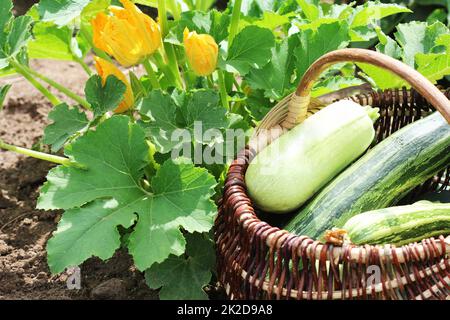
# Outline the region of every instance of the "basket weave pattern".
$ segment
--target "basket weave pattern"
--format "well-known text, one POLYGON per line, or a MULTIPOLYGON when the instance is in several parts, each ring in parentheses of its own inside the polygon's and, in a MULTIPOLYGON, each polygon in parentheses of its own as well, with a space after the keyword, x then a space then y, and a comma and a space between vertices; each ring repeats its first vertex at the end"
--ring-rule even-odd
MULTIPOLYGON (((450 237, 432 238, 397 248, 391 245, 379 246, 354 246, 336 247, 330 244, 324 244, 305 236, 296 236, 258 219, 251 201, 246 193, 245 174, 249 161, 254 155, 253 151, 246 147, 238 156, 229 169, 215 225, 215 234, 219 280, 224 287, 230 299, 447 299, 450 295, 450 237), (379 282, 372 281, 370 277, 376 269, 380 271, 379 282)), ((362 94, 349 98, 362 105, 369 105, 380 108, 381 116, 375 124, 377 143, 402 127, 431 113, 434 109, 414 90, 395 89, 362 94)), ((415 189, 410 195, 412 197, 430 190, 441 190, 450 186, 450 167, 446 170, 415 189)), ((445 94, 450 98, 450 88, 445 94)))

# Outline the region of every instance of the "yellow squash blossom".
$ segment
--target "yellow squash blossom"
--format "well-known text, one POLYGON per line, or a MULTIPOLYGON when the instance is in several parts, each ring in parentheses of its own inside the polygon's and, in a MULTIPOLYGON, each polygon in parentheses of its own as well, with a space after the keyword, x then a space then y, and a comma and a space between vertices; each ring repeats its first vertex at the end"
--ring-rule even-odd
POLYGON ((91 23, 93 27, 93 40, 96 47, 104 51, 115 58, 123 67, 129 67, 138 64, 146 57, 154 53, 161 46, 161 34, 158 24, 150 17, 141 12, 130 0, 120 0, 124 7, 109 6, 110 15, 101 12, 93 19, 91 23))
POLYGON ((213 37, 209 35, 205 34, 197 34, 195 31, 191 32, 186 28, 184 31, 184 44, 187 58, 191 67, 198 76, 208 76, 216 69, 218 56, 218 46, 213 37))
POLYGON ((124 96, 124 100, 120 104, 116 110, 113 111, 116 113, 121 113, 126 111, 132 107, 134 103, 134 97, 132 89, 130 84, 125 75, 113 64, 103 59, 98 57, 94 57, 96 69, 104 84, 106 80, 109 75, 113 75, 123 82, 126 86, 126 90, 124 96))

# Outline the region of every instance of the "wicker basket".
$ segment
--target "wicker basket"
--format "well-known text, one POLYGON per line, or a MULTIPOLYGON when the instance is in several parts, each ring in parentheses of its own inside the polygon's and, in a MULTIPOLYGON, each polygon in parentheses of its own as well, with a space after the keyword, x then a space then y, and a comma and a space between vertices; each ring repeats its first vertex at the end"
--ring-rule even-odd
MULTIPOLYGON (((218 258, 218 270, 219 280, 224 287, 230 299, 450 299, 450 237, 432 238, 397 248, 393 245, 377 246, 351 246, 340 247, 322 243, 305 236, 296 236, 258 219, 251 201, 247 195, 244 176, 249 162, 261 145, 257 144, 242 150, 229 169, 215 227, 215 235, 218 258), (370 277, 377 267, 380 272, 380 282, 374 282, 370 277)), ((308 116, 308 107, 318 108, 330 101, 311 104, 309 94, 312 84, 324 69, 335 62, 350 61, 366 62, 388 69, 406 79, 414 89, 396 89, 379 92, 370 91, 347 97, 361 104, 380 108, 381 117, 376 123, 377 143, 400 128, 438 109, 450 123, 450 89, 443 93, 419 74, 395 60, 372 51, 357 49, 345 49, 333 52, 322 57, 307 71, 296 93, 276 106, 264 119, 259 129, 277 128, 279 133, 288 130, 308 116)), ((447 188, 450 184, 450 167, 443 172, 414 190, 413 196, 427 191, 447 188)), ((349 90, 331 96, 342 98, 349 90)), ((269 141, 280 135, 276 133, 269 141)))

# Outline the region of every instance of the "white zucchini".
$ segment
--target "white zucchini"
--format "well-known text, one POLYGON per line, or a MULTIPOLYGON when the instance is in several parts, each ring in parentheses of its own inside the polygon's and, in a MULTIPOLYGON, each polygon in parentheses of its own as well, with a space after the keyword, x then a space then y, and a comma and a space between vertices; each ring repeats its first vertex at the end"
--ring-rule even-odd
POLYGON ((378 110, 370 107, 362 107, 353 101, 339 101, 328 106, 310 117, 290 131, 286 133, 259 152, 249 165, 245 178, 249 194, 256 206, 268 212, 283 213, 291 211, 299 207, 342 170, 359 157, 369 146, 374 138, 375 132, 372 124, 378 117, 378 110))

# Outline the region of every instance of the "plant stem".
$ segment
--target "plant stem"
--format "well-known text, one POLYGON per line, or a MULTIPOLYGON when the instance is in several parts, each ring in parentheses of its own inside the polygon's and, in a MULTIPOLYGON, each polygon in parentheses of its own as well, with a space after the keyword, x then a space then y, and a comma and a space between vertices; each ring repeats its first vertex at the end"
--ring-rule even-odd
POLYGON ((224 76, 222 71, 221 70, 217 70, 218 76, 219 89, 220 91, 221 100, 223 107, 229 110, 228 97, 226 96, 228 96, 225 84, 224 76))
POLYGON ((208 1, 204 0, 202 0, 202 10, 206 12, 210 9, 210 6, 208 5, 208 1))
POLYGON ((178 86, 176 82, 176 79, 172 71, 168 66, 159 52, 155 52, 152 57, 153 59, 152 61, 157 65, 158 69, 160 69, 166 77, 174 86, 178 86))
POLYGON ((182 78, 180 72, 178 62, 176 56, 175 50, 172 44, 168 43, 164 43, 164 47, 167 55, 168 60, 168 64, 172 71, 175 77, 176 83, 178 88, 183 88, 184 86, 182 78))
POLYGON ((180 10, 178 6, 178 3, 174 0, 168 0, 169 7, 171 8, 172 14, 174 18, 174 20, 180 20, 181 18, 181 14, 180 10))
POLYGON ((143 64, 146 71, 153 89, 160 89, 161 87, 156 74, 155 73, 148 58, 143 61, 143 64))
POLYGON ((31 73, 38 78, 47 83, 64 94, 68 97, 72 99, 85 108, 91 111, 91 107, 89 103, 78 95, 66 87, 55 81, 35 71, 36 70, 29 69, 30 73, 31 73))
POLYGON ((53 155, 29 149, 8 144, 4 142, 0 139, 0 149, 2 149, 14 152, 25 155, 31 157, 43 160, 50 162, 67 166, 78 166, 76 163, 67 158, 53 155))
POLYGON ((59 105, 62 102, 46 88, 31 75, 23 66, 12 59, 9 62, 12 67, 27 80, 38 90, 51 102, 53 106, 59 105))
POLYGON ((230 26, 230 30, 228 40, 228 47, 230 47, 233 41, 238 29, 240 18, 241 10, 242 0, 236 0, 232 11, 232 16, 230 26))
POLYGON ((207 80, 209 88, 212 88, 210 89, 214 88, 214 82, 212 76, 213 75, 209 75, 208 77, 207 75, 207 80))
POLYGON ((233 83, 237 91, 242 91, 242 89, 240 85, 235 77, 233 77, 233 83))
POLYGON ((168 24, 166 7, 165 2, 167 1, 163 0, 158 0, 158 16, 159 20, 162 39, 164 39, 168 32, 168 24))
POLYGON ((203 4, 203 0, 197 0, 195 4, 195 9, 198 10, 202 10, 203 4))
POLYGON ((89 103, 78 95, 69 89, 62 85, 52 80, 32 69, 26 66, 20 64, 13 60, 10 60, 11 65, 17 70, 18 68, 24 72, 34 76, 40 79, 61 92, 81 105, 90 111, 91 107, 89 103))
POLYGON ((180 73, 175 51, 173 46, 169 43, 165 43, 164 40, 168 32, 168 24, 165 0, 158 0, 158 14, 161 32, 164 48, 168 60, 168 64, 174 75, 178 86, 181 88, 183 87, 183 81, 180 73))
POLYGON ((75 61, 79 64, 88 75, 88 76, 92 76, 93 72, 92 71, 89 67, 83 60, 83 59, 76 56, 74 56, 75 61))

